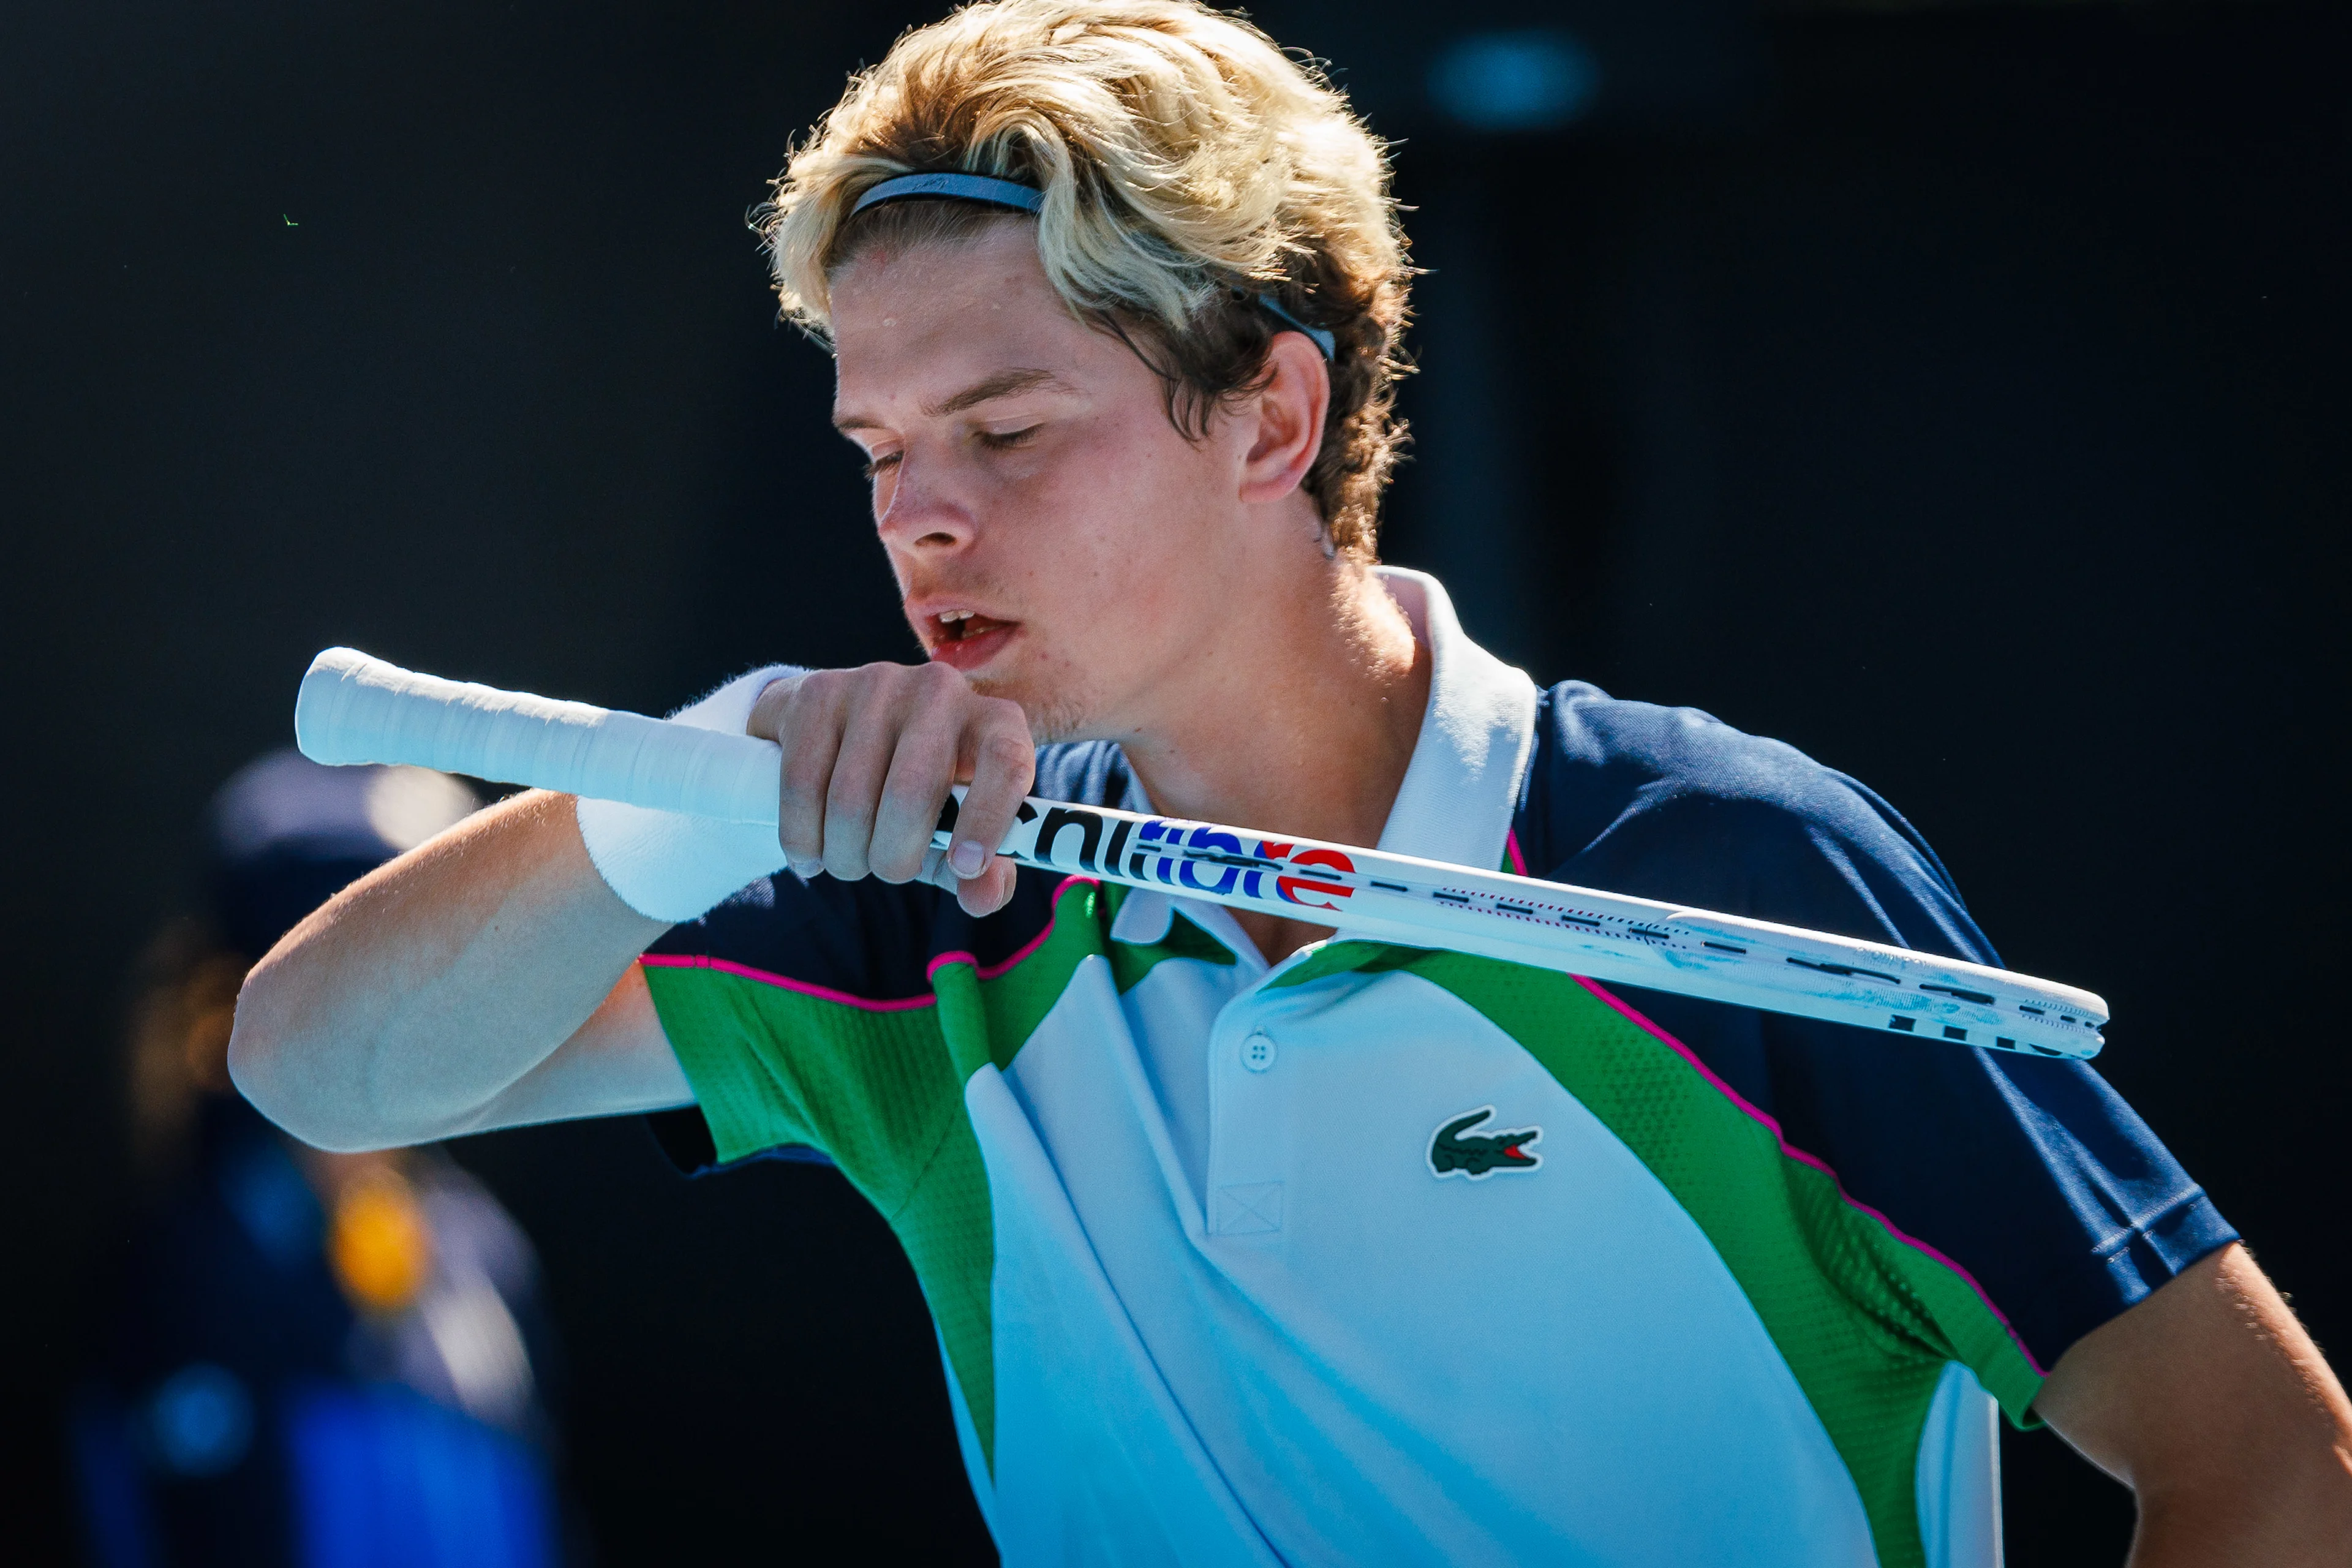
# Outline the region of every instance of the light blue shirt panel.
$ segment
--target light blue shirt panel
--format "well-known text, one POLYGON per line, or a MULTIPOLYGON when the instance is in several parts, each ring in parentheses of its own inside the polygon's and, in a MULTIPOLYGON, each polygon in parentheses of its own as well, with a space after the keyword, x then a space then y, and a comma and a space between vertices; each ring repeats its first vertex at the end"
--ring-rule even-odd
MULTIPOLYGON (((966 1105, 986 1155, 997 1247, 992 1299, 996 1416, 991 1527, 1004 1562, 1015 1568, 1051 1564, 1190 1565, 1229 1564, 1272 1568, 1279 1562, 1265 1544, 1161 1377, 1067 1200, 1055 1164, 999 1071, 988 1066, 966 1084, 966 1105)), ((958 1427, 969 1442, 969 1419, 958 1427)))
POLYGON ((1195 1207, 1205 1206, 1206 1165, 1211 1123, 1209 1034, 1223 1007, 1265 975, 1265 968, 1254 953, 1229 965, 1190 960, 1162 961, 1146 979, 1147 996, 1134 1005, 1123 1007, 1128 1031, 1139 1050, 1140 1068, 1195 1207))
POLYGON ((1947 1364, 1923 1426, 1915 1478, 1920 1527, 1928 1568, 2000 1568, 2002 1558, 1999 1477, 1999 1409, 1966 1364, 1947 1364))
POLYGON ((1255 1561, 1262 1536, 1290 1563, 1866 1563, 1874 1560, 1859 1496, 1792 1375, 1711 1245, 1643 1165, 1509 1038, 1443 990, 1407 975, 1347 976, 1218 1002, 1253 977, 1191 961, 1168 961, 1121 999, 1102 960, 1089 960, 1003 1079, 1005 1097, 983 1120, 980 1074, 971 1093, 996 1204, 997 1528, 1009 1562, 1056 1561, 1072 1528, 1171 1542, 1191 1562, 1255 1561), (1206 1215, 1143 1064, 1153 1049, 1186 1037, 1210 1050, 1206 1215), (1538 1170, 1439 1179, 1425 1153, 1439 1123, 1491 1102, 1498 1125, 1544 1127, 1538 1170), (1241 1040, 1261 1028, 1277 1042, 1267 1071, 1243 1066, 1241 1040))

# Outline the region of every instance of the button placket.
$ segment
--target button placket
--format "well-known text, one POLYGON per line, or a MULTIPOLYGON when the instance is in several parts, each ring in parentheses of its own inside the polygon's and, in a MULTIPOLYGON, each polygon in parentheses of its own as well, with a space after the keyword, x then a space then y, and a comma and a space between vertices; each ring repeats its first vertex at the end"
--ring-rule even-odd
POLYGON ((1280 1069, 1283 1026, 1277 1009, 1268 1008, 1254 995, 1238 999, 1220 1020, 1212 1043, 1212 1083, 1208 1231, 1216 1237, 1278 1234, 1285 1226, 1284 1201, 1291 1140, 1288 1119, 1290 1088, 1280 1069))

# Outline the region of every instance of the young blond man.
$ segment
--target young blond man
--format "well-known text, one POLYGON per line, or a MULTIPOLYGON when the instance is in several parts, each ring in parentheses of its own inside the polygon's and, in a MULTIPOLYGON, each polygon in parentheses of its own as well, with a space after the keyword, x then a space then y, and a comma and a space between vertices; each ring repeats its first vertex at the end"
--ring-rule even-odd
POLYGON ((2321 1357, 2210 1204, 2122 1102, 2081 1065, 1884 1040, 1829 1026, 1362 941, 1308 924, 1019 870, 990 853, 1031 791, 1539 874, 1993 961, 1939 863, 1895 813, 1853 781, 1700 715, 1535 685, 1467 640, 1434 580, 1373 565, 1376 507, 1401 436, 1390 405, 1409 279, 1381 151, 1329 86, 1242 23, 1176 0, 996 0, 906 36, 795 153, 765 219, 784 310, 835 353, 837 426, 867 455, 877 528, 926 663, 751 673, 682 716, 778 740, 784 751, 779 836, 541 794, 516 798, 364 880, 289 937, 247 984, 233 1049, 236 1081, 286 1127, 328 1148, 371 1148, 555 1118, 656 1111, 690 1167, 814 1148, 874 1199, 904 1242, 933 1310, 971 1484, 1009 1562, 1990 1564, 2000 1560, 1993 1413, 2047 1421, 2139 1494, 2138 1563, 2344 1563, 2352 1536, 2352 1412, 2321 1357), (942 800, 970 784, 950 850, 928 851, 942 800))

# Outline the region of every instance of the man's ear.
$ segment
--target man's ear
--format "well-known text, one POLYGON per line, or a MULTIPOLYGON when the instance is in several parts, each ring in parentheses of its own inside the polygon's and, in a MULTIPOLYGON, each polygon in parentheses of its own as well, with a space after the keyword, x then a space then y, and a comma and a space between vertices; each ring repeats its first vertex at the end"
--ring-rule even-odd
POLYGON ((1274 337, 1268 352, 1265 384, 1239 412, 1246 418, 1254 413, 1257 427, 1244 464, 1241 500, 1256 504, 1278 500, 1299 488, 1320 450, 1330 398, 1328 366, 1314 344, 1301 332, 1284 331, 1274 337))

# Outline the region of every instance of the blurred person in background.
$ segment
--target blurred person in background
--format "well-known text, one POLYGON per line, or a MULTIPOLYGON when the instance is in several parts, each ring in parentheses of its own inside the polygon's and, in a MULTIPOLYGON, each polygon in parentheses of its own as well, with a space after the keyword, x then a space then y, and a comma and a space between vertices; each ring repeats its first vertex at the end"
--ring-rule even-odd
POLYGON ((91 1363, 71 1419, 72 1456, 89 1551, 100 1568, 284 1565, 290 1568, 537 1568, 558 1561, 534 1258, 526 1237, 489 1194, 436 1148, 327 1154, 278 1132, 232 1090, 226 1056, 237 993, 252 960, 342 886, 472 812, 479 802, 458 780, 418 768, 325 769, 288 750, 262 757, 235 775, 214 801, 210 827, 207 919, 174 921, 149 946, 130 1029, 131 1121, 151 1208, 99 1303, 91 1363))

